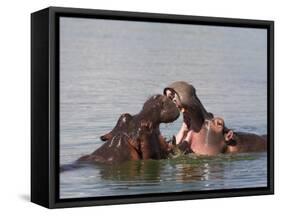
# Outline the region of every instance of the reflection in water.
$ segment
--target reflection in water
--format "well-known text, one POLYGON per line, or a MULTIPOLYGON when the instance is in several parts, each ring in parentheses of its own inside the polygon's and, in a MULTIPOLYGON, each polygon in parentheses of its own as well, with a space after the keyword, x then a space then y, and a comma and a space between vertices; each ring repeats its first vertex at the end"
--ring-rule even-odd
POLYGON ((178 182, 206 181, 212 179, 223 179, 224 176, 225 162, 247 160, 253 160, 257 157, 253 155, 247 155, 243 154, 234 156, 230 155, 221 155, 219 158, 215 157, 188 155, 181 156, 180 158, 165 160, 154 160, 134 161, 130 161, 123 163, 119 165, 95 165, 95 167, 99 169, 100 177, 107 180, 118 181, 132 181, 157 182, 169 180, 174 180, 178 182))
POLYGON ((175 180, 177 182, 186 182, 184 183, 195 181, 209 180, 211 175, 217 178, 223 178, 223 164, 221 163, 210 165, 211 161, 209 162, 203 160, 200 162, 192 163, 191 160, 199 160, 197 159, 191 159, 187 156, 183 156, 181 160, 167 160, 169 161, 161 160, 131 161, 126 162, 120 165, 104 165, 99 167, 100 173, 100 177, 107 180, 120 181, 129 181, 156 182, 171 180, 175 180), (216 172, 221 176, 214 175, 216 172), (166 173, 171 171, 171 174, 166 173))
POLYGON ((193 155, 181 156, 177 158, 164 160, 129 161, 118 165, 99 165, 95 164, 86 166, 79 169, 75 169, 61 173, 62 180, 61 189, 66 199, 67 197, 100 196, 117 195, 170 192, 190 191, 216 189, 244 187, 253 187, 252 182, 255 182, 255 186, 262 186, 266 184, 266 179, 259 177, 266 175, 266 167, 261 167, 260 164, 265 163, 266 157, 266 153, 259 153, 255 154, 222 155, 215 157, 201 157, 193 155), (255 173, 259 173, 253 175, 250 169, 255 173))
POLYGON ((164 167, 162 163, 155 160, 148 160, 146 161, 132 161, 126 162, 120 165, 115 165, 111 166, 109 165, 103 166, 100 170, 100 177, 107 180, 120 181, 139 181, 156 182, 160 181, 160 175, 161 169, 165 168, 164 167))

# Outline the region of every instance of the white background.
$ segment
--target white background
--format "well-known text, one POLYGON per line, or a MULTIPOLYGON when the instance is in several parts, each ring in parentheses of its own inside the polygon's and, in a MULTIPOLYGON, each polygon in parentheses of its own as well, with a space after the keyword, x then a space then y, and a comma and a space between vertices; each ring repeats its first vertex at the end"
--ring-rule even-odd
POLYGON ((41 0, 19 1, 7 0, 1 2, 0 15, 1 28, 0 33, 1 73, 0 96, 1 102, 0 111, 1 115, 0 122, 1 147, 0 160, 0 171, 1 175, 0 182, 0 215, 7 215, 21 214, 34 215, 87 215, 91 214, 100 215, 118 214, 123 215, 141 215, 145 214, 154 215, 183 215, 209 215, 260 215, 273 214, 280 211, 280 162, 279 154, 280 150, 280 126, 277 122, 281 119, 278 111, 281 107, 279 93, 281 84, 278 59, 281 49, 278 39, 281 35, 280 25, 281 19, 279 0, 255 1, 238 0, 224 1, 215 0, 207 1, 198 0, 194 1, 182 0, 159 1, 153 0, 102 0, 72 1, 68 0, 46 1, 41 0), (266 196, 227 198, 203 200, 124 205, 48 210, 29 202, 30 180, 30 13, 49 6, 58 6, 88 8, 118 10, 196 15, 242 18, 275 20, 275 84, 279 83, 275 88, 275 133, 275 181, 275 196, 266 196))

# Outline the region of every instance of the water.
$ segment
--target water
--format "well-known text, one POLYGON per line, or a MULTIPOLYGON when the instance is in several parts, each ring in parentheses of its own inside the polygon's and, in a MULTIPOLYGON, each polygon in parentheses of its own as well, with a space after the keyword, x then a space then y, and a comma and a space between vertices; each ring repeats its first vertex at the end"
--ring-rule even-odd
MULTIPOLYGON (((266 30, 258 29, 169 24, 104 20, 61 18, 60 89, 61 93, 60 98, 60 164, 69 164, 81 156, 92 152, 103 144, 98 138, 112 129, 121 114, 127 112, 134 114, 139 112, 145 100, 153 94, 162 93, 164 87, 176 80, 186 80, 196 87, 198 96, 208 111, 224 118, 227 126, 237 131, 251 132, 265 135, 267 126, 266 89, 266 30)), ((60 198, 87 197, 177 191, 189 191, 266 186, 266 153, 251 154, 226 155, 210 158, 198 158, 190 156, 170 160, 129 162, 120 166, 93 166, 62 173, 60 180, 60 198)), ((170 137, 178 131, 182 121, 181 117, 171 125, 161 125, 161 131, 166 137, 170 137)))
POLYGON ((171 192, 192 191, 231 188, 261 187, 266 185, 266 160, 266 153, 253 153, 255 154, 226 155, 222 155, 215 157, 197 157, 193 155, 185 156, 176 159, 136 161, 130 161, 120 165, 94 165, 78 169, 71 171, 67 171, 61 174, 61 187, 62 197, 66 198, 103 196, 114 195, 128 195, 148 193, 160 193, 171 192))

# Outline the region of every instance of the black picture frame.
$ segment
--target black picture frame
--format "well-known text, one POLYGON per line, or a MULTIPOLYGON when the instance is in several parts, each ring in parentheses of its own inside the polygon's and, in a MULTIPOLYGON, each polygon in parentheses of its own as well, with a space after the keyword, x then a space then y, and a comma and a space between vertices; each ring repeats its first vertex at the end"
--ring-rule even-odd
POLYGON ((45 9, 32 13, 31 18, 31 201, 48 208, 56 208, 82 206, 100 205, 153 202, 179 200, 186 200, 212 198, 244 196, 274 194, 274 21, 223 18, 147 13, 116 11, 85 9, 50 7, 45 9), (73 17, 138 21, 166 23, 196 24, 201 25, 226 26, 256 28, 263 28, 267 30, 267 111, 268 123, 267 121, 268 147, 267 156, 268 164, 268 183, 267 187, 255 188, 234 189, 190 192, 180 192, 143 195, 132 195, 108 197, 96 197, 64 199, 59 199, 59 106, 59 17, 73 17))

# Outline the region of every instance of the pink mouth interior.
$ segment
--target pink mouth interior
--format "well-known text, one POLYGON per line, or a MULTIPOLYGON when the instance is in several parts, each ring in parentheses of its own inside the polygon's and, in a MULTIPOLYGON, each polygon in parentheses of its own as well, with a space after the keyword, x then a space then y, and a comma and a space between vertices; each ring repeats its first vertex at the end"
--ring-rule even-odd
MULTIPOLYGON (((190 129, 191 125, 191 118, 187 116, 184 116, 184 122, 186 123, 188 130, 186 137, 183 139, 189 143, 191 143, 192 137, 194 131, 190 129)), ((176 105, 180 110, 180 106, 177 100, 176 99, 172 100, 174 99, 171 100, 176 104, 176 105)))
POLYGON ((185 140, 189 143, 191 143, 192 137, 194 131, 191 129, 190 130, 191 124, 191 119, 188 117, 187 116, 184 120, 188 128, 188 130, 185 140))

